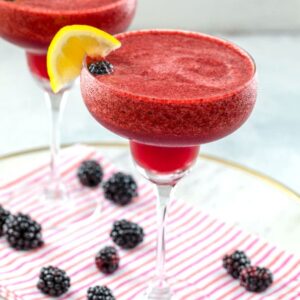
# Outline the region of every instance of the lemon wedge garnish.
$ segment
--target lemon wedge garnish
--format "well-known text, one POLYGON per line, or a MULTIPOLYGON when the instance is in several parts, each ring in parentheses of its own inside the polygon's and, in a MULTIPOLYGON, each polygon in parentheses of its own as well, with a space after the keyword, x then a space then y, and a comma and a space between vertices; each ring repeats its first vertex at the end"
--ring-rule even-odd
POLYGON ((57 93, 65 86, 73 81, 80 74, 84 57, 87 55, 91 57, 106 57, 110 52, 119 48, 122 44, 115 37, 101 30, 91 26, 83 25, 72 25, 70 26, 66 26, 59 30, 52 40, 48 49, 47 58, 47 68, 50 80, 50 84, 53 92, 57 93))

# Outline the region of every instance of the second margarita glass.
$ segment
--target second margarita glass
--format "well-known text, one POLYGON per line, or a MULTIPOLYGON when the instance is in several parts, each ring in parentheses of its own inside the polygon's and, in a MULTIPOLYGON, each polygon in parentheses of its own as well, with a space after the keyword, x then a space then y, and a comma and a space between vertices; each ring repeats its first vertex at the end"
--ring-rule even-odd
POLYGON ((12 43, 25 49, 27 62, 31 73, 38 84, 43 90, 48 108, 51 126, 50 135, 51 162, 50 167, 50 178, 44 189, 44 197, 49 200, 53 201, 58 200, 63 200, 67 198, 66 190, 62 181, 59 169, 60 127, 63 109, 68 91, 72 84, 66 86, 63 90, 55 95, 50 88, 46 64, 46 57, 47 49, 53 37, 59 29, 67 25, 78 24, 88 24, 115 34, 126 30, 131 22, 135 12, 137 0, 91 0, 87 1, 77 0, 59 0, 46 1, 20 0, 18 1, 0 1, 0 37, 12 43))

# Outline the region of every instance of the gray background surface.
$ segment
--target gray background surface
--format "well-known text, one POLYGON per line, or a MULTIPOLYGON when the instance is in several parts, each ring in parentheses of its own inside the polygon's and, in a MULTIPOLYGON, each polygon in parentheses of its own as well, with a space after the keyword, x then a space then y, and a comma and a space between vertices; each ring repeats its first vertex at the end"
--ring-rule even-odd
MULTIPOLYGON (((202 151, 242 163, 271 176, 300 192, 300 178, 299 174, 300 160, 300 53, 300 36, 298 32, 300 26, 298 17, 300 1, 296 0, 287 1, 284 5, 278 1, 245 1, 224 0, 224 1, 186 0, 183 6, 182 1, 140 0, 137 16, 131 28, 181 28, 215 33, 219 36, 232 40, 250 52, 256 60, 259 80, 259 95, 256 107, 249 121, 238 131, 225 139, 203 146, 202 151), (223 14, 218 9, 214 15, 216 6, 220 4, 223 14)), ((46 145, 48 140, 47 129, 48 122, 46 109, 42 93, 31 78, 27 69, 23 51, 1 40, 0 42, 0 155, 19 150, 46 145)), ((78 83, 72 91, 66 108, 63 125, 62 138, 63 143, 93 141, 108 141, 121 139, 99 126, 89 115, 81 100, 78 83)))

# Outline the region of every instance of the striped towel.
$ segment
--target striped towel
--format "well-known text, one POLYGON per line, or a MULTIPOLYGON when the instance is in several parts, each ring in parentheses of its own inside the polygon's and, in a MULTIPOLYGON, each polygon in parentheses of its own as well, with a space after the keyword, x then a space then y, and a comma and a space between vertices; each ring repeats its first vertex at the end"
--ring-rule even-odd
MULTIPOLYGON (((85 300, 88 287, 96 285, 106 285, 112 289, 117 300, 132 300, 145 289, 145 284, 149 282, 154 271, 155 253, 155 197, 151 185, 144 181, 139 181, 139 197, 129 206, 120 208, 105 200, 100 189, 92 190, 81 187, 76 178, 76 170, 82 159, 98 159, 104 167, 106 179, 116 170, 96 149, 83 146, 73 146, 63 151, 62 168, 65 180, 72 191, 71 196, 79 208, 75 213, 67 213, 58 209, 45 210, 43 206, 33 205, 34 201, 30 194, 23 194, 8 202, 8 194, 21 184, 39 183, 48 171, 46 163, 35 168, 27 174, 1 187, 0 192, 0 203, 14 212, 26 210, 38 221, 44 224, 51 220, 52 224, 58 224, 65 220, 70 222, 85 220, 78 226, 69 226, 64 230, 44 230, 45 247, 31 252, 19 252, 11 250, 4 239, 0 239, 0 295, 6 299, 17 300, 37 300, 49 299, 37 290, 36 285, 39 272, 42 266, 53 265, 65 270, 71 278, 72 286, 69 292, 59 299, 85 300), (146 235, 144 242, 134 250, 126 251, 120 249, 121 263, 119 270, 113 275, 104 275, 97 270, 94 261, 95 253, 106 245, 112 245, 109 235, 113 221, 123 218, 139 223, 145 230, 146 235), (86 219, 91 212, 94 198, 103 201, 103 208, 101 213, 86 219)), ((179 299, 200 300, 204 293, 213 300, 234 300, 281 299, 285 300, 300 299, 300 259, 236 227, 214 218, 182 202, 174 201, 170 209, 170 215, 168 223, 167 256, 168 279, 179 299), (274 274, 275 282, 269 290, 262 294, 253 294, 244 290, 237 281, 228 276, 222 267, 222 256, 234 249, 245 250, 254 264, 269 267, 274 274)))

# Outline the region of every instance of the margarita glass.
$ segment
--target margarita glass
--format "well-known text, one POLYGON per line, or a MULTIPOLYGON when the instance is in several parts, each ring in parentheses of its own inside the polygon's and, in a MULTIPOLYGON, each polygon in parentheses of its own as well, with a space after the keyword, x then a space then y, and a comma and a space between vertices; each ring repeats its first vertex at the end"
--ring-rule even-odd
POLYGON ((49 1, 37 0, 0 0, 0 37, 12 43, 25 49, 28 65, 31 73, 36 81, 44 92, 49 112, 51 125, 50 143, 51 151, 51 165, 50 179, 45 188, 45 198, 51 200, 61 200, 66 198, 66 194, 65 189, 60 177, 59 166, 60 130, 59 130, 63 108, 65 103, 66 95, 71 86, 71 84, 55 95, 50 88, 46 64, 46 57, 47 49, 53 37, 59 29, 67 25, 78 24, 88 24, 114 34, 125 31, 128 27, 132 20, 135 12, 137 0, 53 0, 49 1))
POLYGON ((165 270, 165 231, 167 211, 172 189, 194 164, 199 153, 199 145, 219 139, 235 131, 246 121, 253 109, 256 99, 255 63, 248 53, 231 43, 215 37, 197 33, 178 31, 153 30, 124 33, 116 36, 122 43, 122 47, 105 58, 114 66, 114 73, 107 75, 93 76, 88 69, 91 58, 86 58, 81 74, 81 90, 86 106, 97 121, 110 130, 129 139, 131 152, 138 169, 145 177, 156 185, 158 194, 157 201, 157 221, 158 227, 156 272, 153 282, 143 295, 143 299, 173 299, 174 296, 167 282, 165 270))

